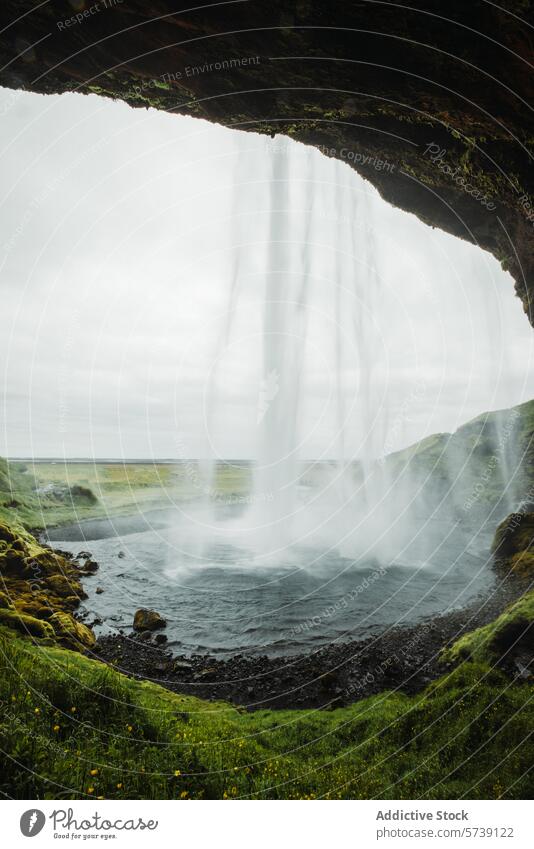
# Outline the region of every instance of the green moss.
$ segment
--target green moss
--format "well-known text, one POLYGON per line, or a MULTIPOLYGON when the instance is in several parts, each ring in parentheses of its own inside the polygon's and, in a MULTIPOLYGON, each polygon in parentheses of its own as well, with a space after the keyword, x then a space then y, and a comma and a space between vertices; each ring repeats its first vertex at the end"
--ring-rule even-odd
POLYGON ((462 637, 449 648, 443 652, 443 660, 451 662, 456 662, 467 658, 474 661, 492 663, 497 659, 505 657, 511 652, 519 651, 525 641, 532 640, 531 634, 534 621, 534 591, 530 591, 510 606, 494 621, 462 637))
POLYGON ((10 609, 0 608, 0 623, 10 628, 14 628, 22 633, 26 633, 38 638, 48 638, 53 639, 55 635, 53 629, 48 623, 23 613, 10 609))
POLYGON ((82 623, 75 620, 72 615, 64 612, 56 612, 50 618, 50 625, 57 636, 71 647, 79 649, 92 648, 95 644, 96 640, 92 631, 82 623))
POLYGON ((527 734, 534 720, 532 686, 514 684, 485 665, 466 663, 418 697, 384 693, 335 711, 261 711, 251 714, 223 703, 207 703, 191 697, 178 696, 151 683, 133 681, 89 658, 51 646, 42 646, 0 629, 0 650, 6 667, 0 681, 0 745, 7 756, 0 779, 0 790, 16 798, 189 798, 380 798, 421 799, 527 797, 533 750, 527 734))

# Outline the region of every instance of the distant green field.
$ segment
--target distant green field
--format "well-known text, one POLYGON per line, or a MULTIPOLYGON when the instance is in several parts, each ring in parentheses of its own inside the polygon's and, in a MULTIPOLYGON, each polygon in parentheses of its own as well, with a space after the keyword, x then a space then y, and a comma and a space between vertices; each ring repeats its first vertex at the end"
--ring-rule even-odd
MULTIPOLYGON (((38 528, 109 515, 122 515, 170 506, 186 500, 208 498, 213 500, 247 496, 251 485, 251 466, 245 462, 219 462, 211 480, 197 460, 185 460, 176 464, 159 462, 35 462, 7 461, 0 458, 0 520, 28 528, 38 528)), ((440 505, 446 492, 467 514, 470 509, 496 504, 504 492, 518 503, 525 498, 531 499, 534 476, 534 400, 510 409, 484 414, 462 426, 453 434, 434 434, 409 447, 385 457, 382 469, 393 479, 405 480, 427 509, 432 504, 440 505)), ((319 482, 328 467, 327 463, 302 463, 301 479, 310 483, 319 482)), ((352 468, 356 480, 362 474, 356 462, 352 468)))
POLYGON ((250 469, 245 465, 241 466, 218 464, 212 480, 207 479, 195 460, 174 465, 162 463, 24 462, 0 460, 0 518, 12 523, 34 528, 51 526, 75 520, 111 515, 124 515, 156 508, 170 507, 177 502, 208 497, 215 499, 231 495, 242 496, 248 491, 250 484, 250 469))

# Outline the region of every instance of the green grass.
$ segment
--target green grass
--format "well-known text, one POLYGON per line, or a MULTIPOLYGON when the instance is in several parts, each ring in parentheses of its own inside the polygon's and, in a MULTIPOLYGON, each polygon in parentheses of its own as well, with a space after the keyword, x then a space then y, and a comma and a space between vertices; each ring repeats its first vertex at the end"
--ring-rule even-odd
POLYGON ((468 658, 477 661, 492 662, 506 655, 508 651, 513 650, 516 654, 521 645, 528 644, 531 651, 532 641, 532 629, 534 621, 534 590, 523 595, 492 622, 462 637, 449 649, 444 652, 444 659, 453 662, 468 658))
POLYGON ((327 711, 265 711, 250 713, 222 703, 212 704, 173 694, 153 684, 136 682, 95 661, 69 651, 36 643, 0 628, 0 650, 3 667, 0 683, 2 764, 0 789, 14 798, 268 798, 272 799, 311 798, 531 798, 533 786, 528 772, 533 762, 534 749, 529 737, 534 725, 533 687, 515 683, 483 664, 466 663, 416 697, 387 693, 360 701, 351 707, 327 711))

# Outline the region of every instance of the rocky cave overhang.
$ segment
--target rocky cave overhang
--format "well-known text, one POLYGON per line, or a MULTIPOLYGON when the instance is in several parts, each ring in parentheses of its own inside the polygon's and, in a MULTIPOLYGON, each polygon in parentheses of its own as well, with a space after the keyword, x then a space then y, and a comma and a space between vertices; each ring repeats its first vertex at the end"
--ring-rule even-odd
POLYGON ((48 94, 71 91, 119 98, 135 107, 149 107, 195 116, 242 130, 287 135, 345 161, 374 184, 386 200, 427 222, 490 251, 513 276, 528 319, 534 324, 534 203, 532 188, 532 155, 534 148, 531 101, 534 15, 528 0, 494 3, 489 0, 411 0, 407 4, 375 0, 294 0, 240 0, 236 2, 183 4, 161 0, 2 0, 0 15, 0 85, 48 94))

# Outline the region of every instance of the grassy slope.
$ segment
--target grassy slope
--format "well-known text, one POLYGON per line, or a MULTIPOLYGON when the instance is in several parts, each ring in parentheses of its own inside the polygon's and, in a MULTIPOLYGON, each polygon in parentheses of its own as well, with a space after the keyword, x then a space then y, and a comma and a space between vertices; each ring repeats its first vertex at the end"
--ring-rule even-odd
POLYGON ((533 763, 533 746, 527 742, 534 720, 531 686, 513 683, 485 664, 466 663, 416 698, 390 693, 365 699, 348 708, 316 712, 294 711, 247 713, 225 704, 207 704, 190 697, 179 697, 153 684, 133 682, 102 664, 72 652, 31 642, 0 630, 0 649, 4 667, 0 681, 2 766, 0 789, 15 798, 302 798, 522 798, 529 798, 533 788, 527 772, 533 763))
MULTIPOLYGON (((459 428, 455 433, 434 434, 403 450, 389 455, 386 462, 394 477, 408 471, 416 482, 423 480, 431 473, 428 496, 432 497, 432 492, 440 482, 446 489, 453 484, 455 503, 468 509, 477 504, 481 505, 494 504, 499 500, 507 483, 509 495, 517 501, 527 496, 534 480, 534 400, 509 409, 481 415, 459 428)), ((421 491, 421 496, 425 498, 427 493, 421 491)))

